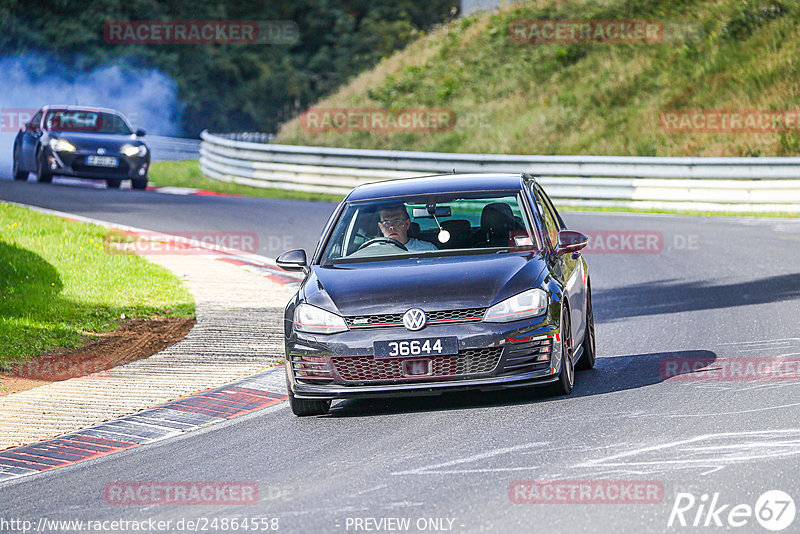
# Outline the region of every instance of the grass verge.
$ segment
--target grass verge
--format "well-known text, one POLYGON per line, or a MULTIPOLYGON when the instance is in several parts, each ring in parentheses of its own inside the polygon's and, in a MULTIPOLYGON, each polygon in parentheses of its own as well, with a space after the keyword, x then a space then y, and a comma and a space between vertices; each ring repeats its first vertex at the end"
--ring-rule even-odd
POLYGON ((194 188, 215 192, 265 198, 281 198, 333 202, 339 202, 345 196, 330 194, 287 190, 276 188, 261 188, 220 181, 206 177, 201 171, 197 160, 158 162, 152 164, 150 172, 150 185, 158 187, 163 186, 194 188))
POLYGON ((102 227, 69 221, 16 206, 0 203, 0 349, 0 368, 7 369, 49 350, 64 347, 79 347, 99 333, 115 329, 118 320, 125 318, 190 317, 194 315, 194 300, 178 278, 164 268, 135 255, 107 253, 102 246, 108 230, 102 227))

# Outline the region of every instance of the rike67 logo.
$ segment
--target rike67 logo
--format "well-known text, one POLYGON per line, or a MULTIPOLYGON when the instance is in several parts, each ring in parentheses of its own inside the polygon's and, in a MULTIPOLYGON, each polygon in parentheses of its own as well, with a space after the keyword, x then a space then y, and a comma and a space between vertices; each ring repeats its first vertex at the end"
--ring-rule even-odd
POLYGON ((792 524, 795 518, 796 510, 793 498, 782 490, 770 490, 759 496, 754 506, 744 503, 736 504, 726 503, 721 500, 719 493, 701 495, 698 499, 693 493, 677 493, 667 524, 668 527, 701 527, 724 527, 727 531, 750 525, 748 531, 752 531, 753 519, 764 528, 774 532, 783 531, 792 524))

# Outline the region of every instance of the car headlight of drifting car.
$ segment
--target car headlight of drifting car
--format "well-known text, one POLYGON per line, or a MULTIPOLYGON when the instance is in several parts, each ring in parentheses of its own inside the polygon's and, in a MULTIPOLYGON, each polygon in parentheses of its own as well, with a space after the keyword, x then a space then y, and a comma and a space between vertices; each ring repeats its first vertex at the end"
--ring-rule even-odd
POLYGON ((330 334, 347 331, 348 329, 344 320, 341 316, 335 314, 305 303, 301 303, 296 307, 294 315, 294 323, 297 330, 309 333, 330 334))
POLYGON ((508 322, 535 317, 546 312, 548 304, 548 295, 541 289, 531 289, 518 294, 496 304, 488 309, 485 313, 483 320, 487 322, 508 322))
POLYGON ((143 145, 135 146, 137 145, 126 144, 121 147, 121 152, 125 155, 129 157, 137 156, 142 157, 146 154, 147 148, 143 145))
POLYGON ((49 141, 49 145, 52 150, 56 152, 73 152, 77 149, 73 144, 68 141, 64 139, 58 138, 54 138, 49 141))

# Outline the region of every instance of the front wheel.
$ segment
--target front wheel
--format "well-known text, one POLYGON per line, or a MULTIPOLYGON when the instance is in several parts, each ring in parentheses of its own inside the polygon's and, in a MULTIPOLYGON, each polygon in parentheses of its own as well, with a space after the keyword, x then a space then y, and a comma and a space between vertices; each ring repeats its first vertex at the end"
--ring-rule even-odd
POLYGON ((51 183, 53 176, 47 167, 47 164, 41 154, 37 159, 38 162, 36 174, 37 182, 42 183, 51 183))
POLYGON ((588 370, 594 367, 596 359, 595 328, 592 307, 591 291, 588 287, 586 311, 586 329, 583 342, 583 353, 576 365, 576 369, 581 370, 588 370))
POLYGON ((131 182, 132 189, 137 190, 145 190, 147 186, 148 182, 148 178, 144 178, 142 179, 132 179, 131 182))
POLYGON ((323 415, 327 413, 331 404, 331 400, 320 400, 298 399, 289 391, 289 403, 293 413, 297 416, 310 416, 323 415))
POLYGON ((17 152, 18 151, 14 151, 13 158, 13 179, 19 181, 27 181, 29 173, 28 171, 21 170, 20 163, 20 158, 17 152))
POLYGON ((561 337, 561 369, 557 381, 551 385, 551 394, 556 395, 567 395, 572 391, 574 383, 574 367, 570 319, 569 310, 565 302, 562 306, 561 337))

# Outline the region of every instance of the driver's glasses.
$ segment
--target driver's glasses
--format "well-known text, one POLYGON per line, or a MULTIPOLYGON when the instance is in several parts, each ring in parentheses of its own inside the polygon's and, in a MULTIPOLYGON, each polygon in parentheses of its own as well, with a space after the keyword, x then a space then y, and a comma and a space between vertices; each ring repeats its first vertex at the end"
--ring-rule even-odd
POLYGON ((400 218, 393 218, 395 219, 380 220, 379 223, 384 227, 397 227, 403 223, 406 219, 400 218))

